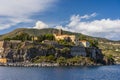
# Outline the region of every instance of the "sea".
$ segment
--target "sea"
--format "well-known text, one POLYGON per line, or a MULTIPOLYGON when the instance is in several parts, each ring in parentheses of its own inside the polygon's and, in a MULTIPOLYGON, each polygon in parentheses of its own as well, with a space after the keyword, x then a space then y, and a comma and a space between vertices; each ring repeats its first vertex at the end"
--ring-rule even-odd
POLYGON ((1 65, 0 70, 0 80, 120 80, 120 65, 110 65, 108 66, 89 66, 87 67, 83 66, 85 67, 78 66, 74 67, 76 66, 64 67, 2 67, 1 65))

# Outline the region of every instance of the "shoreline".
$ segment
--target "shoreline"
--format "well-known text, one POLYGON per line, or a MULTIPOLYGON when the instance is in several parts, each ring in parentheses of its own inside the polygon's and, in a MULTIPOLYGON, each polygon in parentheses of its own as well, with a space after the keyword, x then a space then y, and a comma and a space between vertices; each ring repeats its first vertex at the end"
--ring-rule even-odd
POLYGON ((71 66, 102 66, 104 64, 85 64, 87 65, 83 64, 76 64, 72 65, 62 64, 63 65, 56 63, 8 63, 4 64, 0 64, 0 66, 7 67, 55 67, 68 66, 68 67, 71 66))

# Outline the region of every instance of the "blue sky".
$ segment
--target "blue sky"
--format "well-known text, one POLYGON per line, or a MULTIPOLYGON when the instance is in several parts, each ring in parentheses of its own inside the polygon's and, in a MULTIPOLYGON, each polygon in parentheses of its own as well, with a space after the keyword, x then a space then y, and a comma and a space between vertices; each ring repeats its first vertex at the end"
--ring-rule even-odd
POLYGON ((34 28, 38 29, 47 28, 61 28, 65 30, 76 32, 79 32, 87 35, 99 37, 102 37, 114 40, 120 40, 120 8, 120 0, 22 0, 18 1, 14 0, 8 1, 10 0, 0 0, 0 34, 8 33, 9 32, 17 28, 34 28))

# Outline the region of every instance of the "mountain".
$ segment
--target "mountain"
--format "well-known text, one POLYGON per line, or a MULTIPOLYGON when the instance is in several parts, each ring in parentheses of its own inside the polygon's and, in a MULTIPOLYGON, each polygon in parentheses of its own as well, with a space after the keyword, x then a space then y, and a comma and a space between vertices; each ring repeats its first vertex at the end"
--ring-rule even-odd
MULTIPOLYGON (((24 28, 19 28, 11 32, 1 35, 0 36, 0 40, 4 40, 2 39, 9 37, 13 37, 19 34, 20 33, 25 32, 23 33, 27 33, 32 36, 38 36, 49 33, 49 34, 53 34, 53 32, 57 33, 58 31, 58 29, 50 28, 40 29, 36 29, 30 28, 32 29, 24 28)), ((98 37, 94 37, 86 35, 79 33, 71 32, 67 31, 63 31, 63 35, 64 34, 76 35, 77 37, 80 36, 78 37, 83 36, 90 39, 96 39, 101 42, 109 42, 120 43, 120 41, 114 41, 103 38, 98 37)))

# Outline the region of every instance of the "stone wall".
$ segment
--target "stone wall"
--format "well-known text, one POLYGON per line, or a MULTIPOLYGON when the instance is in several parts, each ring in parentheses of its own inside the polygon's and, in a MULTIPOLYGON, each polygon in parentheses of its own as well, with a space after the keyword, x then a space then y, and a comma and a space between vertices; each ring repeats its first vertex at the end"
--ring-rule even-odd
POLYGON ((86 56, 86 51, 84 47, 76 46, 75 46, 71 48, 71 55, 74 56, 86 56))
POLYGON ((96 48, 90 47, 85 47, 75 46, 71 48, 71 55, 74 56, 80 56, 89 57, 95 59, 101 59, 103 55, 102 54, 101 50, 96 48))

